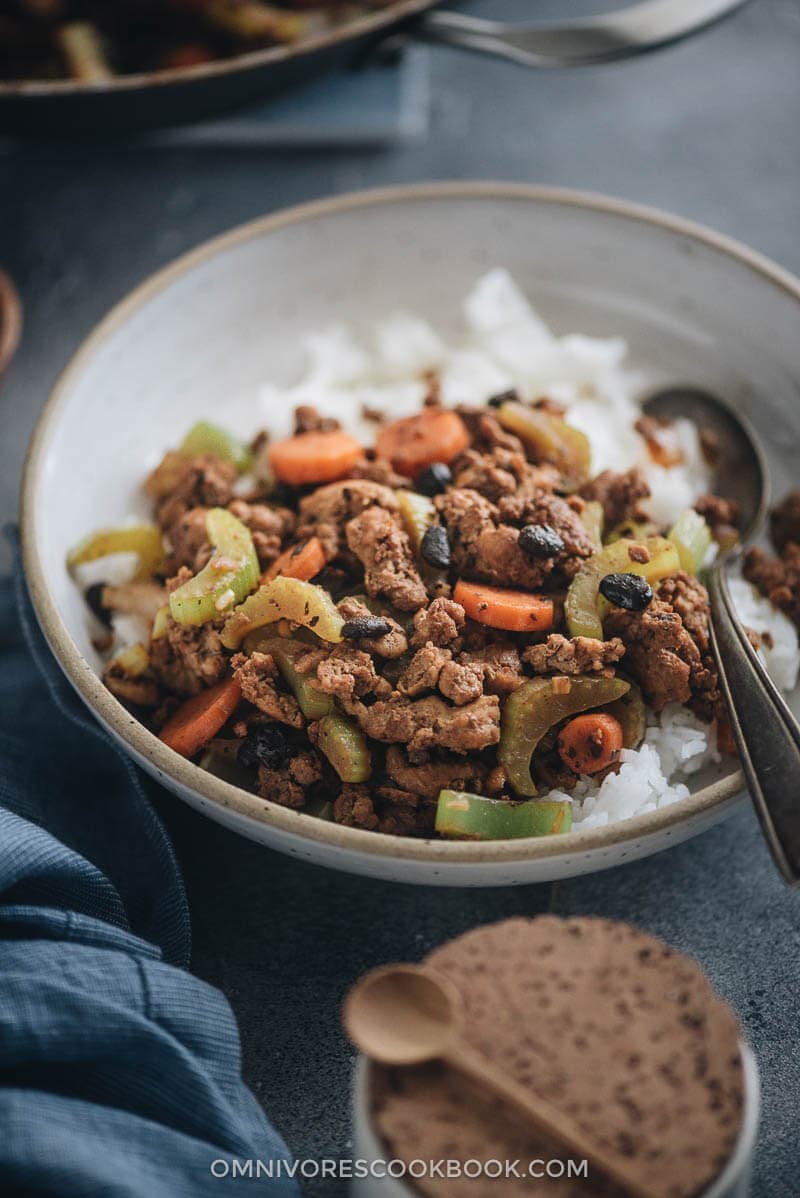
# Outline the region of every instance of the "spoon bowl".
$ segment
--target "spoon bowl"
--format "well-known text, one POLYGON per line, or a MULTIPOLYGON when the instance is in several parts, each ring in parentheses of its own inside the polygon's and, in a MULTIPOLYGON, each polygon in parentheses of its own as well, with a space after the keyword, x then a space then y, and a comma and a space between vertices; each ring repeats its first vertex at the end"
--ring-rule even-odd
POLYGON ((363 978, 349 994, 344 1009, 344 1024, 350 1039, 370 1058, 383 1064, 398 1065, 414 1065, 443 1056, 451 1039, 461 1025, 461 999, 457 990, 449 980, 428 970, 410 965, 395 965, 374 971, 363 978))
POLYGON ((691 420, 703 434, 710 434, 710 451, 715 472, 715 492, 725 498, 735 501, 739 508, 743 541, 752 538, 763 524, 771 499, 770 475, 765 455, 757 436, 746 420, 715 395, 703 389, 687 386, 680 386, 657 390, 643 401, 644 413, 658 420, 672 421, 683 418, 691 420))

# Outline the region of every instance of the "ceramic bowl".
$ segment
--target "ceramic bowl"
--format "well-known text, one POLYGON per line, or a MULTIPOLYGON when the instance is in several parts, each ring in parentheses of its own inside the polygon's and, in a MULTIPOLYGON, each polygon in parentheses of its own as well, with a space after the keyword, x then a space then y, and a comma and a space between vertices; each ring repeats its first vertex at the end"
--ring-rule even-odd
MULTIPOLYGON (((419 1192, 397 1177, 385 1176, 387 1152, 374 1127, 370 1112, 370 1066, 364 1057, 359 1057, 354 1074, 352 1102, 354 1160, 363 1163, 350 1185, 350 1198, 419 1198, 419 1192)), ((697 1198, 749 1198, 753 1158, 758 1134, 760 1105, 760 1087, 758 1065, 750 1047, 743 1041, 741 1045, 744 1081, 744 1101, 741 1129, 732 1153, 720 1175, 697 1198)))
MULTIPOLYGON (((290 382, 301 370, 300 334, 342 320, 360 329, 400 308, 418 311, 446 332, 457 323, 460 301, 482 271, 506 265, 555 330, 627 336, 635 361, 665 380, 708 386, 748 413, 764 439, 779 489, 793 477, 800 419, 800 283, 769 261, 729 240, 678 219, 611 199, 521 185, 450 182, 354 195, 302 206, 255 222, 206 244, 150 279, 112 311, 79 350, 59 381, 39 421, 26 464, 22 501, 23 552, 29 587, 41 626, 66 675, 102 724, 143 768, 201 812, 248 837, 298 857, 357 873, 421 884, 496 885, 550 880, 602 869, 667 848, 725 819, 743 799, 739 774, 699 777, 693 795, 676 805, 609 827, 544 839, 487 843, 419 841, 343 827, 276 806, 211 776, 165 747, 121 706, 102 685, 82 598, 65 571, 66 550, 91 529, 145 513, 137 485, 163 452, 202 414, 242 430, 264 424, 257 390, 263 381, 290 382)), ((288 427, 289 412, 268 413, 276 432, 288 427)))

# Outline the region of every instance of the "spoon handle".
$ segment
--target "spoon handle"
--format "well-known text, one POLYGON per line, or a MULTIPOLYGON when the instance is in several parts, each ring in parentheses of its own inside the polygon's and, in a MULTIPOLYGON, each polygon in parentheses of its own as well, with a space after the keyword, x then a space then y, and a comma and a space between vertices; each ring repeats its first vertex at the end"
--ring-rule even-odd
POLYGON ((767 842, 775 862, 785 879, 794 886, 800 882, 800 726, 764 668, 734 611, 723 569, 716 564, 709 571, 706 579, 711 609, 711 643, 718 668, 721 689, 728 705, 732 729, 744 774, 767 842))
POLYGON ((443 1057, 452 1067, 477 1083, 480 1087, 513 1106, 542 1133, 581 1160, 585 1159, 608 1179, 620 1187, 632 1198, 659 1198, 660 1191, 651 1188, 638 1178, 631 1176, 624 1162, 601 1146, 595 1144, 583 1128, 544 1097, 521 1085, 461 1039, 450 1041, 443 1057))

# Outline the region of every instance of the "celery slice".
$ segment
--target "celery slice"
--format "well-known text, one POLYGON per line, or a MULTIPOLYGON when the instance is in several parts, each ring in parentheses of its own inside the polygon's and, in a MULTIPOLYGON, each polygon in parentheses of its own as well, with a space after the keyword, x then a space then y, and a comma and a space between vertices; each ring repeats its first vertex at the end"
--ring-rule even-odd
POLYGON ((349 783, 361 783, 367 781, 371 775, 372 765, 371 756, 364 734, 353 721, 337 712, 324 716, 318 726, 318 747, 324 754, 343 781, 349 783))
POLYGON ((259 565, 249 529, 228 511, 221 508, 209 509, 206 517, 208 536, 214 550, 208 563, 198 574, 171 593, 169 601, 171 614, 177 623, 199 625, 215 619, 244 599, 259 582, 259 565))
POLYGON ((686 573, 696 575, 702 567, 712 541, 711 531, 706 521, 698 512, 690 508, 683 512, 667 534, 667 539, 676 546, 680 560, 681 567, 686 573))
POLYGON ((602 620, 608 610, 609 604, 599 592, 599 584, 606 575, 613 573, 636 573, 652 583, 676 573, 681 567, 677 548, 670 541, 660 537, 647 537, 640 541, 622 539, 608 546, 587 560, 570 585, 565 602, 565 617, 570 637, 581 636, 603 639, 602 620), (645 564, 630 559, 629 548, 640 544, 649 551, 650 559, 645 564))
POLYGON ((226 622, 221 635, 223 646, 236 650, 244 637, 259 628, 283 619, 305 626, 322 639, 336 644, 343 639, 341 631, 344 621, 330 595, 321 586, 279 575, 263 585, 233 612, 226 622))
POLYGON ((71 574, 79 566, 119 553, 132 553, 138 556, 138 565, 134 578, 139 579, 149 579, 163 567, 164 555, 161 531, 150 523, 98 530, 85 538, 67 555, 67 566, 71 574))
POLYGON ((200 421, 189 430, 180 447, 180 452, 190 456, 210 454, 229 462, 242 474, 252 467, 253 459, 249 447, 226 430, 208 421, 200 421))
POLYGON ((575 489, 590 478, 591 468, 591 445, 585 434, 569 425, 559 416, 540 408, 531 407, 517 401, 509 401, 502 404, 496 413, 503 427, 518 436, 532 455, 533 461, 551 463, 561 472, 566 488, 575 489))
POLYGON ((271 654, 286 683, 294 695, 303 714, 307 719, 318 720, 332 712, 335 708, 332 696, 324 693, 315 686, 311 675, 302 673, 297 669, 295 664, 298 657, 308 653, 310 645, 298 640, 273 635, 271 626, 269 632, 257 631, 249 635, 245 642, 244 648, 247 653, 259 652, 271 654))

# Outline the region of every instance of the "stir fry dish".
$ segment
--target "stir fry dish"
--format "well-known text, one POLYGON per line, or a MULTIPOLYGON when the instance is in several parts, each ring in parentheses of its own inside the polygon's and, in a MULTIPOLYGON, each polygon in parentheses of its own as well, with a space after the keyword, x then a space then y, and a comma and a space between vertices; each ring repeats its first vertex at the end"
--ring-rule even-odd
MULTIPOLYGON (((709 647, 707 593, 696 575, 714 545, 736 536, 736 510, 728 500, 706 494, 667 528, 647 516, 648 484, 640 468, 591 476, 589 443, 551 399, 527 400, 514 391, 490 397, 484 406, 441 407, 434 379, 422 410, 396 421, 375 415, 374 445, 368 447, 309 405, 297 407, 295 434, 272 442, 265 432, 246 445, 211 423, 198 423, 143 482, 154 522, 95 532, 74 549, 67 564, 77 579, 85 565, 121 553, 133 554, 137 567, 129 582, 89 586, 85 599, 99 622, 98 645, 112 654, 103 674, 108 689, 175 752, 268 801, 347 825, 400 835, 490 839, 551 835, 571 829, 574 792, 616 773, 639 747, 655 714, 677 704, 705 723, 719 720, 719 746, 725 747, 726 716, 709 647), (146 619, 148 636, 115 653, 110 625, 121 613, 146 619)), ((663 430, 643 420, 640 430, 657 453, 663 430)), ((750 567, 764 590, 765 565, 760 560, 750 567)))
POLYGON ((111 3, 98 0, 0 0, 0 80, 66 79, 100 85, 119 75, 185 68, 230 57, 255 49, 292 43, 354 19, 372 9, 384 7, 388 0, 319 0, 281 0, 280 5, 257 0, 115 0, 111 3))

